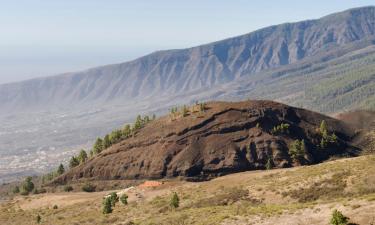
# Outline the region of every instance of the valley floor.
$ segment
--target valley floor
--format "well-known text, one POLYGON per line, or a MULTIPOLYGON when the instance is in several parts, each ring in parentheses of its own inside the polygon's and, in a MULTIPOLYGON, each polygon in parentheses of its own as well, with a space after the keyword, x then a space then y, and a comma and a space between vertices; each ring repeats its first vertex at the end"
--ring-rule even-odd
POLYGON ((221 177, 210 181, 197 183, 175 180, 167 180, 161 185, 157 187, 142 187, 138 186, 128 191, 129 199, 129 205, 116 204, 113 213, 106 215, 102 214, 102 198, 111 191, 88 193, 79 192, 67 193, 51 193, 21 197, 16 197, 0 205, 0 224, 36 224, 36 215, 41 215, 41 224, 67 224, 71 225, 86 224, 115 224, 119 225, 142 224, 229 224, 323 224, 328 224, 333 210, 338 209, 354 223, 359 224, 375 224, 375 155, 371 155, 348 159, 343 159, 312 166, 264 171, 244 172, 221 177), (180 207, 176 209, 169 208, 169 201, 173 192, 177 193, 180 198, 180 207), (58 209, 53 209, 53 205, 57 205, 58 209))

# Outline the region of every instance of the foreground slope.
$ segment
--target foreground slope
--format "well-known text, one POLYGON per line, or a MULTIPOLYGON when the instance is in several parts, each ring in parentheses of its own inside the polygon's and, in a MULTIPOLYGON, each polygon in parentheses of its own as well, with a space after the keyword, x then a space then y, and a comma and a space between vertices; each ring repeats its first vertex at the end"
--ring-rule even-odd
POLYGON ((187 115, 176 114, 165 116, 147 124, 132 136, 111 147, 79 166, 70 170, 55 181, 59 183, 82 178, 112 179, 156 178, 181 176, 196 179, 203 179, 230 173, 249 170, 264 169, 269 165, 276 168, 289 167, 294 165, 319 163, 333 156, 356 156, 360 150, 350 144, 355 134, 354 129, 335 119, 313 112, 270 101, 245 101, 243 102, 214 102, 206 104, 204 111, 200 111, 198 105, 189 108, 187 115), (328 143, 326 147, 320 147, 322 138, 319 128, 322 121, 326 121, 328 129, 328 134, 337 136, 337 140, 333 143, 328 143), (297 140, 304 141, 305 153, 297 160, 290 154, 291 144, 297 140), (286 123, 287 129, 274 131, 276 127, 286 123))
MULTIPOLYGON (((278 224, 325 225, 329 223, 332 211, 337 208, 350 218, 350 222, 358 224, 370 224, 374 223, 375 199, 375 155, 369 155, 348 159, 338 160, 310 166, 262 171, 243 172, 225 176, 209 181, 197 183, 173 180, 165 180, 164 184, 155 188, 142 188, 137 186, 132 191, 126 192, 129 196, 129 205, 125 206, 119 203, 115 206, 112 214, 106 215, 101 214, 102 198, 110 192, 84 193, 50 193, 25 197, 17 197, 10 201, 0 204, 0 223, 10 225, 27 224, 35 224, 35 216, 40 213, 42 220, 42 224, 79 224, 84 225, 103 224, 126 225, 135 224, 139 225, 150 224, 195 224, 199 225, 214 224, 233 225, 264 224, 278 224), (180 207, 173 210, 168 207, 172 192, 177 192, 180 198, 180 207), (58 209, 53 209, 54 205, 58 205, 58 209)), ((126 188, 118 181, 113 181, 118 183, 117 189, 126 188)))

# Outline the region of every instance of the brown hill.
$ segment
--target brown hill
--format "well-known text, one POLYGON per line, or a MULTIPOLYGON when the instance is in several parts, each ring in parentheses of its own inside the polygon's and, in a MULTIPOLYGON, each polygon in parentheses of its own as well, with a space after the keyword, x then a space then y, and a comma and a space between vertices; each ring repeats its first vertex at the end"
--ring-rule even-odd
POLYGON ((340 121, 321 114, 269 101, 246 101, 242 102, 211 102, 206 105, 206 109, 203 113, 191 107, 187 117, 180 116, 174 117, 170 115, 162 117, 149 123, 136 132, 134 136, 110 147, 81 165, 70 170, 54 181, 58 183, 64 183, 68 181, 82 178, 105 179, 122 179, 175 177, 180 176, 193 179, 203 179, 235 172, 260 169, 265 169, 268 162, 273 168, 289 167, 302 164, 315 164, 328 159, 333 156, 354 156, 359 153, 359 149, 351 145, 351 140, 355 135, 354 129, 340 121), (305 142, 306 155, 298 160, 293 160, 289 152, 291 144, 297 139, 305 142), (328 143, 325 148, 319 147, 322 137, 319 127, 323 120, 327 122, 328 134, 337 134, 337 141, 328 143), (283 131, 272 132, 272 129, 283 123, 289 124, 289 128, 283 131))

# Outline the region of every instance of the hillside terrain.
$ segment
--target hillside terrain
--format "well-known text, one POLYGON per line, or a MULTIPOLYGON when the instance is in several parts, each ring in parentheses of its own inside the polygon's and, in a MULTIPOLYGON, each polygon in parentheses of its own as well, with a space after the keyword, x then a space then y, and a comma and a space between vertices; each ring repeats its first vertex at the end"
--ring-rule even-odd
POLYGON ((349 126, 338 120, 313 112, 270 101, 244 101, 242 102, 211 102, 203 105, 197 104, 190 107, 184 107, 181 112, 177 111, 148 123, 136 130, 130 136, 106 149, 91 158, 86 162, 70 170, 55 180, 56 183, 64 183, 68 181, 84 178, 92 178, 101 180, 175 177, 179 176, 195 179, 203 179, 241 171, 263 169, 270 167, 281 168, 296 165, 313 164, 321 162, 335 156, 355 156, 360 153, 360 149, 352 145, 351 141, 357 134, 354 127, 349 126), (326 128, 322 128, 322 123, 326 123, 326 128), (298 156, 292 151, 300 151, 298 156))
MULTIPOLYGON (((107 215, 102 214, 102 200, 110 191, 90 193, 79 192, 79 188, 75 186, 75 192, 65 193, 49 193, 15 198, 0 204, 0 223, 9 225, 28 224, 35 224, 37 215, 41 215, 41 224, 82 224, 112 224, 116 225, 145 224, 204 224, 243 225, 252 224, 257 225, 264 224, 308 224, 325 225, 329 223, 333 210, 338 209, 346 216, 350 218, 350 222, 358 224, 373 224, 375 220, 374 214, 375 206, 375 159, 373 155, 369 155, 354 158, 332 161, 316 165, 274 170, 245 172, 228 175, 205 182, 190 182, 175 180, 166 180, 158 187, 148 187, 136 186, 126 192, 129 197, 129 205, 116 204, 112 213, 107 215), (171 209, 168 205, 173 192, 177 193, 180 198, 180 206, 176 209, 171 209)), ((118 180, 114 180, 114 189, 120 191, 127 187, 118 180)), ((54 192, 59 192, 58 187, 54 192)))
POLYGON ((78 72, 8 84, 0 85, 0 183, 13 180, 25 175, 45 173, 52 168, 63 158, 65 162, 81 148, 89 148, 95 138, 134 120, 137 114, 161 115, 177 105, 192 104, 197 101, 225 100, 234 101, 249 99, 268 99, 328 114, 344 112, 359 109, 374 109, 375 84, 374 79, 375 40, 374 31, 374 7, 364 7, 345 11, 314 20, 283 24, 269 27, 236 37, 191 48, 157 52, 128 62, 94 68, 78 72))

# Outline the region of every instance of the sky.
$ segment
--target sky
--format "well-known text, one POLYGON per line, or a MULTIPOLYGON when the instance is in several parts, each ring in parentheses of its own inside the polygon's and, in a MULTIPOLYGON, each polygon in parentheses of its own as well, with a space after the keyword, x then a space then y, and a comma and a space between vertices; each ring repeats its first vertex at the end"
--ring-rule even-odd
POLYGON ((4 83, 80 70, 102 65, 124 62, 158 50, 190 47, 247 33, 266 26, 289 22, 318 18, 328 14, 356 7, 375 5, 375 0, 232 0, 132 0, 4 0, 0 0, 0 83, 4 83))

